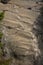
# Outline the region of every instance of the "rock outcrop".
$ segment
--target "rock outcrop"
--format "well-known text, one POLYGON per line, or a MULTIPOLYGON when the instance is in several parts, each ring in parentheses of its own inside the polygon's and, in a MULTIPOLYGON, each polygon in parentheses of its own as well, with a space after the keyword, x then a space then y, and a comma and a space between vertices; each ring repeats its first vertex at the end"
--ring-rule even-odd
MULTIPOLYGON (((4 10, 5 12, 5 14, 2 25, 3 25, 2 28, 3 36, 2 41, 4 44, 3 51, 4 49, 5 57, 4 56, 5 59, 12 58, 12 62, 11 65, 42 65, 40 64, 41 62, 41 56, 42 52, 40 47, 38 46, 41 45, 38 40, 40 39, 41 40, 39 36, 41 35, 39 34, 41 29, 39 28, 41 28, 39 24, 38 20, 40 20, 41 16, 40 18, 38 17, 42 14, 39 12, 41 12, 40 8, 42 7, 43 3, 42 4, 41 0, 11 0, 7 3, 9 4, 4 4, 0 3, 0 10, 4 10)), ((42 18, 41 20, 43 21, 42 18)))

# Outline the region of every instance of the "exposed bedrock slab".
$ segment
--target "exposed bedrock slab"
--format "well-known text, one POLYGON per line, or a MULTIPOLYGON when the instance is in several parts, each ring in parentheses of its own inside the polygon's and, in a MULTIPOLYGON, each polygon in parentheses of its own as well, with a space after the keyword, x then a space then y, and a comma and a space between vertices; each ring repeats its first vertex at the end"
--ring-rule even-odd
POLYGON ((2 31, 4 35, 3 34, 3 39, 2 39, 5 45, 4 48, 5 51, 7 52, 6 57, 13 57, 13 59, 11 65, 40 65, 40 59, 41 51, 39 47, 38 40, 40 38, 37 37, 37 33, 41 32, 38 30, 42 30, 39 28, 41 27, 37 25, 39 25, 37 22, 39 21, 37 20, 40 15, 41 15, 40 11, 40 7, 41 8, 43 3, 40 2, 40 0, 11 0, 11 2, 10 0, 8 4, 4 4, 0 3, 0 10, 5 10, 5 17, 4 17, 2 25, 3 25, 2 31))

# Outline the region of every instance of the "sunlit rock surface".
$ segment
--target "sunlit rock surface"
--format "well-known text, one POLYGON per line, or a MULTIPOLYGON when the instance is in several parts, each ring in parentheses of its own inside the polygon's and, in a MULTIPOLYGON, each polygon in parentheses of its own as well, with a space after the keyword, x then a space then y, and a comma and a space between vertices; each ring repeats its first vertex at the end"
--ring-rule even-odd
POLYGON ((40 64, 41 62, 41 53, 42 55, 41 50, 39 46, 40 45, 38 40, 39 40, 40 37, 38 36, 41 34, 37 33, 41 30, 40 28, 42 27, 38 26, 39 24, 37 23, 39 23, 37 19, 39 19, 37 18, 41 15, 40 10, 41 12, 40 8, 42 7, 43 3, 39 1, 42 1, 40 0, 11 0, 7 3, 9 4, 4 4, 0 3, 0 10, 5 10, 5 14, 2 25, 3 25, 2 29, 3 35, 4 33, 2 40, 3 43, 4 41, 4 49, 3 49, 5 54, 5 58, 11 58, 9 57, 13 58, 11 65, 42 65, 40 64))

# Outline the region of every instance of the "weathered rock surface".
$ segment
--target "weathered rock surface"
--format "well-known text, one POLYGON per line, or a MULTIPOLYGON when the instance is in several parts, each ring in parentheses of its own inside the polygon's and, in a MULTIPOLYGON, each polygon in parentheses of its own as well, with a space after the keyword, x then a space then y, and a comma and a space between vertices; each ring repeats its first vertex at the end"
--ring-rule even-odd
POLYGON ((13 59, 11 65, 38 65, 39 64, 40 65, 40 60, 41 50, 39 48, 38 40, 37 35, 38 31, 36 30, 40 30, 40 26, 38 27, 39 26, 34 24, 38 22, 37 20, 41 13, 40 12, 40 8, 41 8, 43 3, 41 2, 39 1, 41 0, 11 0, 11 2, 10 0, 8 4, 4 4, 0 3, 0 10, 5 10, 5 16, 3 20, 3 24, 2 22, 3 27, 2 31, 4 35, 3 36, 2 42, 3 41, 5 45, 4 48, 4 52, 8 52, 6 54, 6 58, 13 57, 13 59))

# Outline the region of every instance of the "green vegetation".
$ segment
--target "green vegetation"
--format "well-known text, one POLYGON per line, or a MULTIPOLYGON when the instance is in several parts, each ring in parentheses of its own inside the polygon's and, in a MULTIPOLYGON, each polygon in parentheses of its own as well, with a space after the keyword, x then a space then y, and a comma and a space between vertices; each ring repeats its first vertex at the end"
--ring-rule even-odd
MULTIPOLYGON (((3 45, 1 40, 3 35, 3 34, 0 30, 0 65, 9 65, 11 63, 11 59, 5 60, 3 57, 3 45)), ((5 11, 1 12, 0 13, 0 26, 1 24, 1 23, 4 17, 4 13, 5 11)))
POLYGON ((0 65, 9 65, 11 61, 11 59, 6 60, 2 59, 1 61, 0 59, 0 65))
POLYGON ((2 37, 3 33, 1 31, 0 34, 0 40, 2 37))
POLYGON ((1 42, 2 37, 3 33, 1 31, 0 34, 0 49, 3 45, 1 42))
MULTIPOLYGON (((2 12, 0 12, 0 22, 3 20, 4 16, 4 11, 2 12)), ((0 32, 0 48, 3 46, 1 42, 1 41, 3 34, 4 33, 0 32)), ((1 25, 1 24, 0 23, 0 25, 1 25)))
POLYGON ((1 41, 2 37, 3 34, 0 32, 0 50, 1 48, 0 53, 0 57, 1 57, 3 53, 1 47, 2 49, 3 45, 1 41))
POLYGON ((3 20, 4 16, 4 11, 2 12, 0 12, 0 21, 3 20))
POLYGON ((3 45, 0 41, 0 48, 4 46, 3 45))

